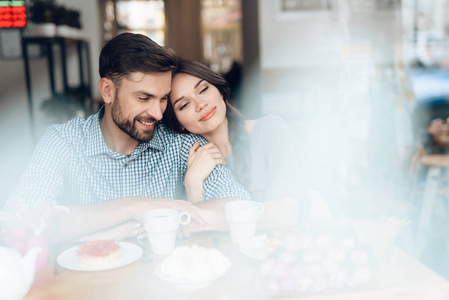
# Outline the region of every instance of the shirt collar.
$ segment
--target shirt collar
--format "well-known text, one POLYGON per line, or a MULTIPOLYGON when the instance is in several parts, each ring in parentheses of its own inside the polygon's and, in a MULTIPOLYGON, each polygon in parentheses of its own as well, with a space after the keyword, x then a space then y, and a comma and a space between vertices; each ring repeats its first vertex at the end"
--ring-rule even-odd
POLYGON ((150 147, 160 151, 164 151, 165 150, 164 139, 163 137, 164 133, 164 129, 163 125, 161 121, 159 121, 156 125, 155 127, 154 134, 153 138, 148 142, 143 144, 143 145, 148 144, 147 148, 148 147, 150 147))
MULTIPOLYGON (((104 114, 104 104, 100 109, 97 114, 93 115, 89 118, 87 122, 89 127, 87 128, 86 135, 87 144, 86 147, 86 152, 87 156, 93 156, 106 153, 113 154, 117 154, 116 152, 108 148, 104 140, 100 127, 100 121, 104 114)), ((137 155, 149 148, 152 148, 160 151, 164 151, 165 147, 163 141, 163 126, 160 121, 156 125, 153 138, 148 142, 139 144, 133 152, 131 156, 137 155)))

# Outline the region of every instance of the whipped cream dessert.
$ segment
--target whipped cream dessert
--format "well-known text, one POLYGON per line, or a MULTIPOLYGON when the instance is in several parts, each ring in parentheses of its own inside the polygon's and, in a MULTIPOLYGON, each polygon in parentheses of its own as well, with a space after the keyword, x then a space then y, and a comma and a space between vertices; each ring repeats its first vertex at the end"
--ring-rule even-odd
POLYGON ((160 274, 170 280, 181 282, 188 282, 190 283, 201 282, 215 279, 223 275, 230 267, 230 259, 214 248, 210 249, 194 245, 190 246, 182 246, 178 247, 163 261, 159 267, 160 274))

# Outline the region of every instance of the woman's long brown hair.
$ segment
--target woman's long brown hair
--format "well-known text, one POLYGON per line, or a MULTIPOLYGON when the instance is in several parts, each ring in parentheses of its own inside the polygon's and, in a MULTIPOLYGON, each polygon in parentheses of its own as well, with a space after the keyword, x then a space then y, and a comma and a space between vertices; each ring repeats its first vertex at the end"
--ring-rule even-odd
MULTIPOLYGON (((250 145, 249 136, 244 127, 244 117, 240 111, 229 102, 230 93, 230 89, 229 85, 223 77, 216 73, 206 66, 198 62, 186 59, 180 59, 178 62, 178 67, 174 74, 185 73, 204 80, 216 87, 223 97, 226 104, 226 115, 228 119, 228 124, 229 136, 235 160, 233 173, 239 182, 245 186, 249 186, 250 180, 249 171, 250 173, 250 145)), ((182 130, 181 126, 176 117, 171 101, 168 101, 167 109, 165 110, 163 120, 168 127, 178 132, 185 133, 190 133, 186 130, 182 130)))

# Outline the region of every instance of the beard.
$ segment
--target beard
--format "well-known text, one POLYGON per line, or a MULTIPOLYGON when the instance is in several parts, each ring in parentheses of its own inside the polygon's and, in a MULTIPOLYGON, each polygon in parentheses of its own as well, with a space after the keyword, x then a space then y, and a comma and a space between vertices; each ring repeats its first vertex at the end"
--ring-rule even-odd
POLYGON ((154 132, 154 128, 150 130, 145 130, 139 131, 136 126, 137 119, 146 122, 156 123, 158 121, 153 118, 146 116, 140 115, 136 116, 133 120, 127 120, 123 113, 121 106, 119 102, 118 96, 116 96, 111 108, 111 112, 112 118, 115 123, 121 130, 140 143, 144 143, 148 142, 153 138, 154 132))

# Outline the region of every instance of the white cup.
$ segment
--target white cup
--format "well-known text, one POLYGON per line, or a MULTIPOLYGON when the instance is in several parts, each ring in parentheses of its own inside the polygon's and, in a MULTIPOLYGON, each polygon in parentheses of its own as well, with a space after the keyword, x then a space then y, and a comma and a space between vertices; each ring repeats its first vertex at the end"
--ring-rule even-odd
POLYGON ((147 233, 150 246, 151 249, 154 254, 169 254, 175 249, 177 231, 181 225, 179 224, 185 225, 189 223, 191 219, 189 212, 182 212, 172 209, 156 209, 145 212, 144 217, 144 226, 147 233))
POLYGON ((231 236, 233 242, 239 244, 247 239, 255 236, 256 229, 258 220, 264 210, 264 206, 263 203, 253 201, 243 200, 239 200, 226 203, 225 208, 225 216, 227 221, 229 225, 231 236))

